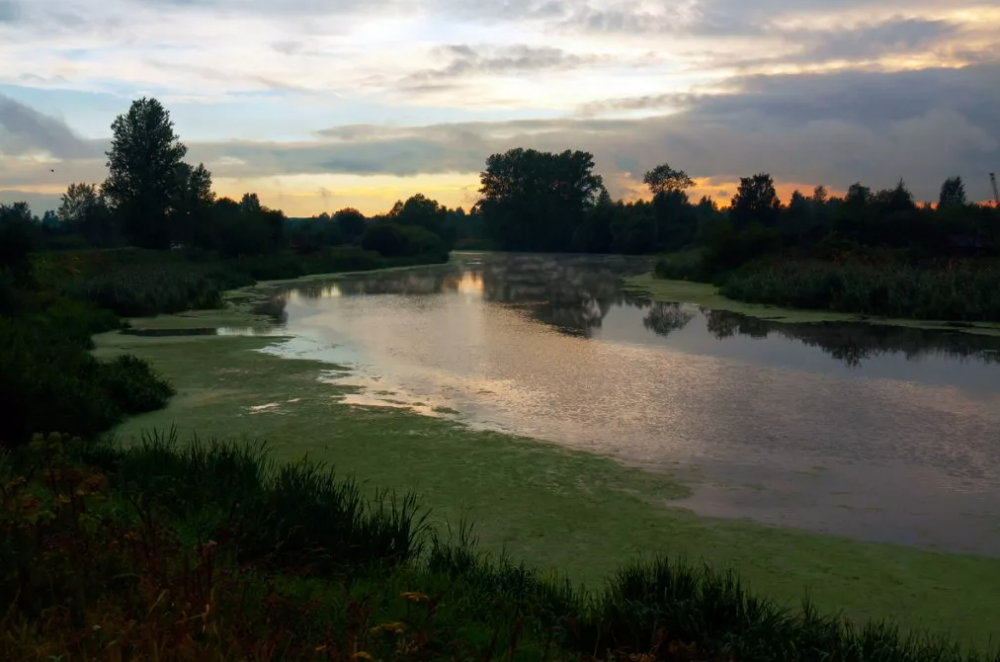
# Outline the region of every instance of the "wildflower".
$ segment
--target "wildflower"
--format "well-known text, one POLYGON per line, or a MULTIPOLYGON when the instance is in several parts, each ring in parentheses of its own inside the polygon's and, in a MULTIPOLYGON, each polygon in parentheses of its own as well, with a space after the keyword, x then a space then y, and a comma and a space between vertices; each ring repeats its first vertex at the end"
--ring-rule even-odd
POLYGON ((419 592, 405 592, 400 595, 404 598, 411 602, 421 602, 429 600, 429 598, 426 594, 419 592))
POLYGON ((405 624, 398 622, 387 622, 374 627, 371 631, 372 633, 385 632, 390 632, 396 634, 401 634, 405 629, 405 624))

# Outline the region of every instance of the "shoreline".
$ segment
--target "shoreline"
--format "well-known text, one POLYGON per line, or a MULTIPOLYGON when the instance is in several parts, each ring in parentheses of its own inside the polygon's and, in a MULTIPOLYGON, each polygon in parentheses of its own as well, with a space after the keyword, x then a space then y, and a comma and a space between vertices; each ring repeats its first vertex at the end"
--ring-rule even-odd
POLYGON ((1000 336, 1000 323, 960 323, 936 320, 897 319, 818 310, 784 308, 763 304, 749 303, 731 299, 719 294, 718 287, 709 283, 663 279, 657 278, 651 273, 623 278, 623 289, 628 292, 645 294, 655 301, 689 303, 712 309, 729 311, 776 323, 823 323, 827 322, 856 323, 913 328, 931 331, 960 332, 975 335, 1000 336))
MULTIPOLYGON (((691 476, 654 474, 599 455, 570 451, 552 442, 476 430, 455 422, 387 407, 353 406, 342 401, 356 389, 321 382, 337 366, 260 352, 290 336, 130 336, 113 332, 95 337, 97 356, 109 357, 128 351, 148 360, 177 387, 178 393, 165 410, 131 418, 115 430, 120 438, 177 424, 182 440, 196 432, 201 438, 253 436, 268 440, 278 460, 291 460, 303 456, 334 464, 341 474, 353 474, 369 485, 417 493, 420 503, 430 508, 435 526, 456 528, 464 518, 474 523, 486 551, 507 551, 513 558, 594 586, 624 561, 661 551, 724 568, 733 566, 750 586, 794 608, 807 589, 823 611, 842 610, 855 618, 895 616, 905 626, 952 632, 969 643, 985 644, 990 635, 992 597, 1000 591, 1000 560, 982 556, 948 554, 883 543, 873 543, 747 522, 699 517, 671 505, 691 490, 691 476)), ((249 313, 250 304, 230 300, 239 290, 227 293, 228 309, 133 320, 141 328, 173 328, 250 326, 263 320, 249 313)))

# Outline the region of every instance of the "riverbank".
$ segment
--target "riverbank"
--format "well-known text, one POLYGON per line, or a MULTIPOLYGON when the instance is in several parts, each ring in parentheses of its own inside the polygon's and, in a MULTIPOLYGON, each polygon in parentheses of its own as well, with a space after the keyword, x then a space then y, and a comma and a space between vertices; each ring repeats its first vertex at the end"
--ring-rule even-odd
POLYGON ((892 318, 819 310, 785 308, 777 306, 744 302, 728 298, 721 294, 719 288, 713 284, 679 280, 662 279, 648 273, 624 278, 624 288, 629 291, 646 295, 655 301, 689 303, 699 305, 709 309, 729 311, 778 323, 800 323, 853 322, 986 335, 1000 337, 1000 323, 938 321, 892 318))
MULTIPOLYGON (((853 618, 896 617, 907 627, 929 627, 985 646, 994 628, 993 597, 1000 589, 1000 561, 980 557, 939 554, 889 545, 871 544, 744 523, 702 519, 670 507, 670 501, 697 487, 696 477, 679 472, 671 476, 644 473, 592 455, 569 453, 549 444, 492 433, 474 431, 443 418, 431 418, 389 408, 351 407, 340 400, 353 389, 319 382, 335 366, 274 356, 258 351, 285 341, 280 338, 207 336, 191 337, 136 337, 112 333, 96 337, 98 356, 110 357, 129 351, 152 362, 179 391, 166 410, 130 419, 117 432, 125 440, 145 429, 177 425, 182 438, 196 432, 201 438, 247 434, 270 440, 279 459, 309 458, 336 463, 339 473, 351 473, 373 485, 415 491, 421 503, 431 508, 435 526, 456 525, 463 517, 476 523, 484 550, 502 550, 541 568, 568 573, 573 580, 596 585, 628 559, 661 551, 710 563, 714 568, 735 567, 752 588, 792 606, 798 603, 807 588, 822 611, 843 610, 853 618)), ((168 325, 168 318, 158 318, 156 325, 168 325)), ((231 316, 222 326, 237 326, 231 316)))

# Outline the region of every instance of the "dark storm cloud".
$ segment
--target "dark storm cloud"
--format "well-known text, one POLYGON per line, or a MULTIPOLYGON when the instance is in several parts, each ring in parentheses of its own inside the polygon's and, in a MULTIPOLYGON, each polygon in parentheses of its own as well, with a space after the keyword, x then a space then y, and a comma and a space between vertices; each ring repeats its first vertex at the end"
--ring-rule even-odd
MULTIPOLYGON (((191 162, 205 161, 216 177, 259 177, 303 173, 395 174, 403 176, 447 172, 479 172, 489 154, 519 146, 550 150, 581 149, 594 152, 600 172, 610 175, 627 171, 635 175, 665 159, 696 176, 731 181, 739 176, 767 170, 779 181, 827 185, 841 190, 858 180, 874 187, 890 186, 903 176, 920 199, 933 199, 942 180, 955 174, 965 177, 970 197, 985 200, 989 191, 986 173, 1000 166, 1000 65, 988 65, 894 73, 845 72, 825 75, 754 76, 740 81, 740 91, 724 95, 656 96, 607 102, 606 107, 636 108, 667 105, 682 109, 678 113, 639 119, 587 117, 440 124, 418 127, 367 125, 340 126, 321 132, 315 143, 222 142, 188 144, 191 162)), ((0 99, 0 124, 23 145, 47 149, 61 156, 81 155, 80 167, 100 169, 99 146, 76 137, 63 123, 6 99, 0 99)), ((9 186, 19 186, 17 173, 3 172, 9 186)))
POLYGON ((810 62, 833 60, 842 58, 854 60, 877 58, 884 55, 909 53, 927 50, 947 38, 956 36, 959 27, 949 22, 913 19, 896 19, 882 23, 850 30, 830 30, 818 32, 800 32, 794 36, 808 47, 799 56, 783 59, 810 62))
POLYGON ((98 153, 94 144, 79 137, 61 120, 47 116, 19 102, 0 94, 0 153, 17 155, 40 149, 59 158, 71 159, 92 157, 98 153))
POLYGON ((550 150, 583 149, 594 152, 599 168, 606 174, 647 168, 666 159, 695 175, 731 179, 763 170, 771 172, 778 180, 825 184, 842 189, 858 179, 876 187, 888 186, 903 176, 921 199, 932 199, 941 181, 954 173, 966 177, 970 195, 986 199, 986 175, 1000 160, 1000 66, 985 65, 956 70, 932 70, 886 74, 849 72, 834 75, 753 77, 744 81, 743 91, 729 95, 673 97, 685 105, 681 113, 638 120, 589 118, 448 124, 410 128, 366 126, 337 127, 321 133, 326 142, 297 146, 227 143, 191 145, 193 158, 210 161, 227 156, 241 158, 247 165, 219 166, 220 176, 247 176, 283 172, 386 173, 400 175, 442 172, 478 172, 489 154, 518 146, 550 150))

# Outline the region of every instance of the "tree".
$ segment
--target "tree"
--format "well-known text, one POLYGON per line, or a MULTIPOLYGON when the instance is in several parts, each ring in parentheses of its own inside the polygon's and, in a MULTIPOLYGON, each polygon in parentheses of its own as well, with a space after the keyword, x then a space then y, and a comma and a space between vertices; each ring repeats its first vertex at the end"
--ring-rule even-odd
POLYGON ((107 246, 113 244, 117 234, 112 217, 105 197, 96 185, 87 183, 75 183, 70 185, 62 196, 56 215, 60 222, 77 231, 89 243, 99 246, 107 246))
POLYGON ((731 216, 737 228, 742 228, 754 223, 759 223, 766 226, 773 226, 778 217, 781 206, 772 177, 766 173, 760 173, 750 177, 741 177, 739 189, 731 202, 731 216))
POLYGON ((111 148, 107 153, 109 175, 102 188, 111 206, 122 221, 123 229, 130 240, 138 246, 161 249, 169 247, 171 238, 169 214, 176 196, 179 169, 187 150, 175 133, 167 110, 155 99, 145 97, 132 103, 128 112, 117 117, 112 125, 113 136, 111 148))
POLYGON ((822 185, 819 185, 814 188, 811 200, 814 205, 819 206, 825 205, 829 201, 829 196, 826 187, 822 185))
POLYGON ((859 181, 849 187, 844 203, 854 208, 871 204, 872 198, 871 188, 862 185, 859 181))
MULTIPOLYGON (((17 202, 10 205, 0 203, 0 290, 5 290, 5 280, 15 287, 27 285, 31 279, 31 265, 30 254, 37 244, 37 224, 26 202, 17 202)), ((4 309, 7 305, 8 301, 2 301, 4 309)), ((0 298, 4 300, 9 298, 6 294, 0 298)))
POLYGON ((178 166, 177 179, 177 189, 173 206, 173 225, 175 229, 174 236, 178 239, 200 243, 207 229, 205 225, 211 222, 211 213, 216 196, 212 190, 211 174, 202 163, 195 167, 183 163, 178 166))
POLYGON ((594 166, 593 155, 587 152, 567 150, 559 154, 516 148, 502 154, 493 154, 487 159, 486 168, 480 175, 481 185, 479 192, 483 196, 479 203, 487 233, 499 248, 507 250, 557 251, 570 249, 576 228, 582 223, 587 209, 595 204, 603 187, 602 178, 592 172, 594 166))
POLYGON ((645 173, 643 180, 655 197, 667 193, 681 192, 695 185, 693 181, 683 170, 675 170, 668 164, 664 163, 645 173))
POLYGON ((872 196, 872 201, 879 209, 882 214, 889 214, 912 211, 917 208, 912 194, 907 188, 904 181, 900 179, 896 186, 891 189, 884 189, 879 191, 872 196))
POLYGON ((609 194, 606 190, 602 190, 595 205, 587 210, 583 221, 576 229, 573 236, 573 250, 588 253, 610 253, 613 239, 611 229, 616 213, 616 207, 609 194))
POLYGON ((428 198, 419 193, 407 199, 403 204, 398 203, 390 213, 390 217, 401 226, 418 226, 441 237, 449 246, 455 238, 446 226, 447 210, 436 201, 428 198))
POLYGON ((248 192, 243 195, 239 204, 241 211, 248 213, 259 212, 262 208, 258 195, 255 193, 248 192))
POLYGON ((956 176, 947 179, 941 186, 938 205, 940 209, 963 207, 967 205, 967 200, 963 182, 961 178, 956 176))
POLYGON ((364 233, 368 223, 364 214, 357 209, 348 207, 335 212, 331 220, 337 225, 341 239, 345 242, 355 244, 359 242, 364 233))

